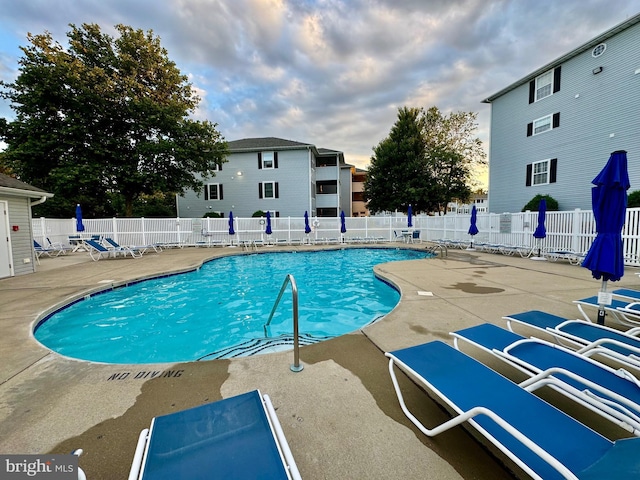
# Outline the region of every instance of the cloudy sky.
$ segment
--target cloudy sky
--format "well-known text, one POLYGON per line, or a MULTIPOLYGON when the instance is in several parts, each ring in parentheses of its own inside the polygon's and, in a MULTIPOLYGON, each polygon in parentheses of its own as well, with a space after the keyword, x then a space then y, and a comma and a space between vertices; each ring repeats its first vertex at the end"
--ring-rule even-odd
MULTIPOLYGON (((196 117, 215 122, 226 139, 273 136, 343 151, 347 162, 365 168, 374 148, 389 132, 402 106, 427 108, 434 105, 446 113, 459 110, 478 112, 478 136, 488 145, 490 108, 481 100, 640 11, 639 0, 216 0, 0 0, 0 79, 13 82, 18 73, 19 46, 27 45, 26 34, 48 31, 64 45, 69 24, 98 23, 106 33, 115 33, 113 26, 120 23, 145 30, 152 29, 175 62, 203 97, 196 117)), ((0 103, 0 116, 12 118, 9 105, 0 103)))

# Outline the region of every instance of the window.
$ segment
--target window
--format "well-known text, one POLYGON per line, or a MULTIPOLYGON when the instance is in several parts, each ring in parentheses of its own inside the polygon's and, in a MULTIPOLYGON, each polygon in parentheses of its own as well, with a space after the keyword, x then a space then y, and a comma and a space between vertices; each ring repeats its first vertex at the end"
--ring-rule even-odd
POLYGON ((560 91, 561 73, 561 65, 551 70, 550 70, 530 81, 529 88, 529 103, 533 103, 543 99, 559 91, 560 91))
POLYGON ((550 71, 536 78, 536 102, 552 94, 552 72, 550 71))
POLYGON ((544 161, 540 162, 533 163, 533 185, 537 185, 544 184, 548 183, 548 161, 544 161))
POLYGON ((214 200, 223 200, 223 184, 207 184, 205 186, 204 197, 205 201, 214 200))
POLYGON ((262 182, 258 184, 259 186, 259 198, 261 199, 266 198, 264 199, 271 198, 279 198, 279 191, 278 182, 262 182))
POLYGON ((536 162, 527 165, 526 172, 526 186, 545 185, 551 183, 556 183, 557 171, 557 159, 548 159, 536 162))
POLYGON ((527 125, 527 136, 535 135, 560 127, 560 113, 558 112, 552 115, 548 115, 540 118, 532 122, 527 125))
POLYGON ((551 129, 551 115, 547 115, 549 116, 544 117, 533 122, 533 135, 539 134, 551 129))
POLYGON ((278 152, 258 152, 258 169, 271 169, 278 168, 278 152))

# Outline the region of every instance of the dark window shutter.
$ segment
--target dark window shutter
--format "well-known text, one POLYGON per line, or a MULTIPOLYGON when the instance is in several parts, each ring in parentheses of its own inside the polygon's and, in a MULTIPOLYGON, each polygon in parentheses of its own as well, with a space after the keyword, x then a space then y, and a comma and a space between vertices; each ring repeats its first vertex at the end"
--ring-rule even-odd
POLYGON ((274 168, 278 168, 278 152, 274 152, 273 157, 274 155, 274 168))
POLYGON ((275 182, 275 198, 279 198, 279 183, 277 182, 275 182))
POLYGON ((276 211, 275 214, 276 217, 280 217, 280 212, 278 211, 276 211))
POLYGON ((534 103, 535 99, 535 79, 529 82, 529 104, 534 103))
POLYGON ((219 186, 219 200, 223 200, 223 186, 221 183, 219 186))
POLYGON ((262 183, 260 183, 258 184, 259 190, 259 198, 262 199, 263 197, 263 192, 262 183))
POLYGON ((558 112, 553 114, 552 127, 553 128, 558 128, 560 125, 560 112, 558 112))
POLYGON ((550 172, 549 183, 556 183, 557 173, 557 158, 555 158, 550 160, 550 172))
POLYGON ((204 200, 207 201, 209 200, 209 185, 205 185, 204 194, 204 200))
POLYGON ((258 169, 262 169, 262 155, 260 151, 258 154, 258 169))
POLYGON ((561 77, 561 66, 559 66, 554 69, 553 92, 554 93, 560 91, 561 77))
POLYGON ((221 162, 218 167, 219 171, 222 171, 223 167, 221 162))
POLYGON ((531 186, 532 182, 532 164, 527 164, 526 169, 526 186, 531 186))
POLYGON ((532 136, 533 132, 533 122, 527 124, 527 137, 532 136))

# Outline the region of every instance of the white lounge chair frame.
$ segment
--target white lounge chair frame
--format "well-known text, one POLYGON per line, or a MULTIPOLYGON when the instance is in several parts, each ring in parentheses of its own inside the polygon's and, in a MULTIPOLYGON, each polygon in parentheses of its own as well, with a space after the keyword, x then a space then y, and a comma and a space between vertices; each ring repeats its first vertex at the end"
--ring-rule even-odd
POLYGON ((460 351, 459 341, 463 341, 502 360, 530 378, 517 384, 531 393, 542 387, 547 386, 568 397, 590 410, 636 436, 640 436, 640 405, 623 396, 581 376, 578 372, 574 372, 558 366, 542 370, 510 353, 514 349, 523 344, 536 343, 560 350, 567 354, 580 357, 582 361, 591 363, 605 374, 610 374, 625 379, 640 389, 640 381, 631 373, 623 369, 616 370, 604 364, 597 362, 586 356, 582 356, 571 350, 544 340, 535 338, 522 338, 514 342, 503 350, 491 349, 469 338, 462 333, 450 332, 454 339, 454 347, 460 351), (580 390, 553 375, 561 375, 571 379, 583 385, 586 389, 580 390))

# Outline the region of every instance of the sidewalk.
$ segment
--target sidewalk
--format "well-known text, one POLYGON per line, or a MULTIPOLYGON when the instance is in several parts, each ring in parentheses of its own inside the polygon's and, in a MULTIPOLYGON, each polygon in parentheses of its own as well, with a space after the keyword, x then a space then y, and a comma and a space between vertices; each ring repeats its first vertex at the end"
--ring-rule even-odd
MULTIPOLYGON (((401 304, 382 320, 361 331, 300 349, 304 371, 295 374, 288 369, 293 360, 292 351, 228 360, 175 364, 141 365, 116 365, 89 363, 62 357, 43 348, 31 335, 35 318, 60 302, 102 286, 174 270, 190 269, 213 256, 238 253, 238 249, 188 248, 147 255, 143 258, 91 261, 85 253, 42 259, 38 273, 0 280, 0 430, 0 453, 67 453, 76 448, 85 450, 79 461, 89 479, 126 479, 140 430, 149 426, 152 417, 242 393, 257 388, 271 397, 303 479, 423 479, 508 479, 514 476, 461 427, 431 439, 420 433, 401 412, 390 380, 384 352, 437 339, 450 342, 449 332, 486 321, 504 326, 501 316, 534 308, 577 319, 578 311, 572 300, 595 294, 600 286, 588 270, 565 263, 535 262, 523 258, 452 250, 446 258, 389 263, 376 268, 379 274, 402 290, 401 304)), ((408 406, 431 426, 450 418, 448 414, 405 377, 401 383, 408 406)), ((631 269, 615 287, 640 287, 640 282, 631 269)))

